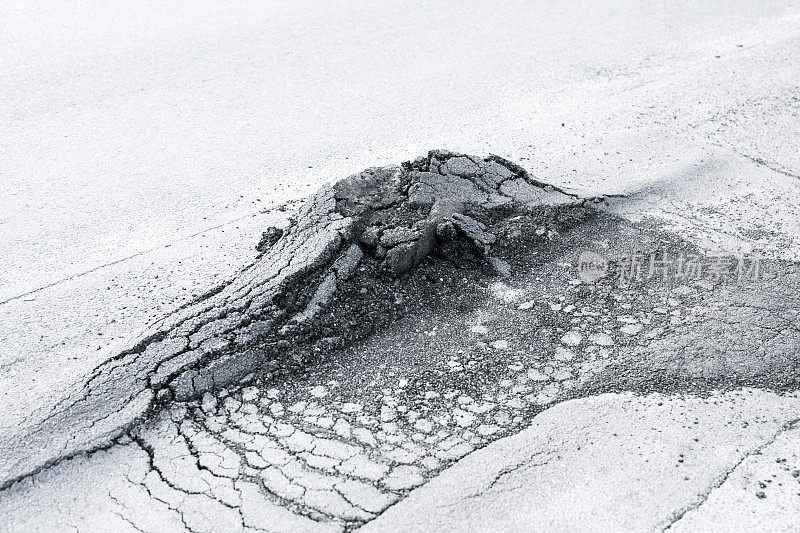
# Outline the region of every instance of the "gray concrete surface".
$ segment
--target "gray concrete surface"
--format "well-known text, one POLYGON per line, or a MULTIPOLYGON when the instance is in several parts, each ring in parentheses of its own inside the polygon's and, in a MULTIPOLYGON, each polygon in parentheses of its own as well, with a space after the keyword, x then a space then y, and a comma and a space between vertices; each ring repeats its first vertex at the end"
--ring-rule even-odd
POLYGON ((794 139, 800 136, 798 70, 800 9, 791 3, 742 1, 727 5, 602 3, 577 8, 549 1, 533 7, 433 4, 422 8, 399 4, 385 7, 375 25, 375 8, 350 3, 325 6, 226 3, 184 5, 102 3, 43 7, 36 3, 7 3, 0 9, 5 28, 0 39, 0 180, 7 194, 0 195, 0 407, 6 415, 0 426, 9 437, 71 394, 90 370, 129 346, 151 322, 249 264, 262 227, 283 222, 287 213, 260 213, 267 206, 308 195, 321 182, 334 180, 367 166, 413 157, 433 146, 483 153, 493 152, 517 161, 543 179, 585 194, 623 193, 608 208, 634 221, 654 217, 704 248, 725 251, 756 249, 776 259, 799 259, 798 160, 794 139))
POLYGON ((671 526, 670 531, 754 531, 790 531, 797 528, 796 518, 800 509, 800 459, 798 455, 798 427, 796 422, 769 442, 761 446, 757 453, 746 456, 711 492, 705 496, 702 504, 687 510, 680 519, 671 526))

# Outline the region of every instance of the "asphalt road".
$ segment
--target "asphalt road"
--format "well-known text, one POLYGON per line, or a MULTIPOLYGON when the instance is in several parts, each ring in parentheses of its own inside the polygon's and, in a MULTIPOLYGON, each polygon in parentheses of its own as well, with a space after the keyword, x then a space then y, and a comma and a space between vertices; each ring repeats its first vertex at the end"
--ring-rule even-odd
POLYGON ((800 258, 800 203, 797 198, 800 92, 800 6, 787 2, 740 1, 726 4, 605 2, 571 8, 552 1, 533 6, 439 3, 416 6, 398 3, 377 7, 350 2, 321 5, 253 3, 5 3, 0 9, 0 249, 0 434, 7 439, 44 417, 92 369, 125 348, 150 322, 248 264, 262 227, 285 219, 285 214, 261 212, 269 206, 305 196, 321 184, 367 167, 412 158, 438 146, 476 154, 497 153, 523 165, 541 179, 583 193, 623 193, 628 196, 612 202, 611 209, 631 219, 654 214, 691 241, 725 250, 757 248, 782 259, 800 258))

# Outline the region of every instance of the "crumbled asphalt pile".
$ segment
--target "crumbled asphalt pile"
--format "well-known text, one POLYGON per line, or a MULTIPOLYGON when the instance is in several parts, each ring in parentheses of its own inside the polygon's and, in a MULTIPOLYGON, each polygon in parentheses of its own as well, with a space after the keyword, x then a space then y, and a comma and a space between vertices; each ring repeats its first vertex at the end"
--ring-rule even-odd
POLYGON ((485 221, 494 216, 510 216, 546 206, 574 204, 584 201, 530 177, 523 169, 498 157, 481 158, 434 150, 426 156, 404 165, 367 169, 311 196, 282 235, 270 229, 259 244, 260 257, 235 278, 156 323, 140 342, 97 367, 41 424, 19 439, 30 443, 36 453, 15 456, 2 465, 2 486, 47 463, 91 447, 105 445, 149 411, 155 403, 187 400, 236 382, 248 374, 290 359, 301 365, 309 356, 342 341, 319 316, 361 264, 372 273, 384 289, 366 295, 377 309, 386 303, 378 296, 398 278, 406 276, 432 252, 441 248, 475 269, 491 264, 486 261, 495 237, 485 230, 485 221), (71 427, 71 434, 64 434, 63 427, 71 427))

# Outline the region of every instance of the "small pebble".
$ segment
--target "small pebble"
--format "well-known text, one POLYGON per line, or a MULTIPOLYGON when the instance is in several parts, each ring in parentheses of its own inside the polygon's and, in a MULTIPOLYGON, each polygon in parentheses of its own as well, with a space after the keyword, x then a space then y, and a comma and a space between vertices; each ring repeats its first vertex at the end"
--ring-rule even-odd
POLYGON ((509 349, 509 344, 507 340, 503 339, 502 340, 498 340, 491 343, 492 348, 496 349, 497 350, 505 350, 509 349))
POLYGON ((560 341, 564 344, 568 346, 575 347, 581 344, 582 336, 578 331, 569 331, 565 335, 561 337, 560 341))

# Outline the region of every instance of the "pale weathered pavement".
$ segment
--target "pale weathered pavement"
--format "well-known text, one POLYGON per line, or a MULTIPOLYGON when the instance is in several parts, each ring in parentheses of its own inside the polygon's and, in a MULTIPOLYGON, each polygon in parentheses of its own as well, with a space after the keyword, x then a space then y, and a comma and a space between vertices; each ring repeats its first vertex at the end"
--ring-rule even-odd
POLYGON ((468 456, 361 530, 366 531, 651 531, 667 529, 674 531, 789 531, 795 528, 800 488, 796 473, 800 464, 797 395, 781 396, 747 390, 704 398, 661 396, 605 395, 562 403, 538 416, 528 429, 468 456), (767 501, 755 495, 760 481, 767 501), (748 483, 742 483, 741 477, 751 477, 748 483), (780 497, 780 503, 769 502, 780 497))
MULTIPOLYGON (((252 259, 252 246, 268 219, 283 219, 282 213, 260 215, 261 205, 301 196, 316 185, 364 167, 411 157, 437 146, 510 157, 546 181, 592 193, 629 193, 629 198, 612 202, 612 210, 630 217, 654 214, 697 243, 726 251, 754 245, 773 257, 797 260, 800 217, 797 198, 800 89, 798 7, 787 3, 742 2, 718 7, 603 5, 578 10, 549 4, 520 13, 515 8, 434 6, 422 13, 399 5, 384 12, 379 28, 369 22, 375 10, 339 5, 330 8, 214 5, 183 11, 155 5, 84 7, 94 18, 82 20, 64 12, 33 13, 35 5, 5 7, 1 80, 9 97, 2 100, 1 176, 9 194, 3 195, 0 226, 3 247, 0 315, 3 440, 37 424, 95 366, 126 347, 147 322, 232 274, 252 259)), ((722 491, 696 513, 686 513, 687 524, 732 506, 722 491)))

